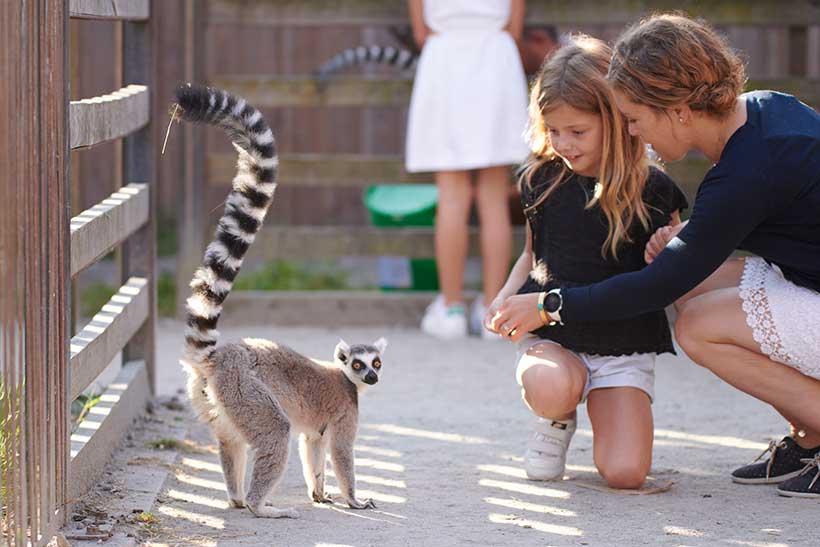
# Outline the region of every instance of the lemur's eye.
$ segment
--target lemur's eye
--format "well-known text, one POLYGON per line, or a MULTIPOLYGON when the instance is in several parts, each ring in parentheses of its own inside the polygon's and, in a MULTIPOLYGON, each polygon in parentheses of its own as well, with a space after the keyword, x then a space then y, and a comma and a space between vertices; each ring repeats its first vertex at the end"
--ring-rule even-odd
POLYGON ((363 366, 361 362, 357 361, 354 361, 352 365, 352 368, 357 371, 361 370, 363 366))
POLYGON ((381 366, 381 364, 380 360, 374 360, 372 364, 373 368, 378 370, 381 366))

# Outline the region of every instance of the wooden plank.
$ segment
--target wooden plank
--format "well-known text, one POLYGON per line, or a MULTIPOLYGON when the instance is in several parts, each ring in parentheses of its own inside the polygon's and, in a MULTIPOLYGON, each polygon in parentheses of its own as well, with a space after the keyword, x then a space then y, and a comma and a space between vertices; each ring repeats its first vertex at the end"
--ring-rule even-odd
POLYGON ((147 125, 150 117, 148 88, 144 85, 130 85, 110 94, 70 102, 70 145, 72 149, 91 146, 114 139, 123 137, 147 125))
MULTIPOLYGON (((123 350, 124 361, 140 360, 145 362, 149 386, 153 394, 155 377, 156 278, 156 191, 151 191, 150 196, 150 212, 148 221, 122 245, 122 282, 134 275, 146 279, 148 284, 148 319, 123 350)), ((154 61, 158 36, 154 31, 152 19, 147 23, 136 23, 126 22, 122 24, 122 75, 124 84, 144 83, 153 88, 155 65, 154 61)), ((156 183, 156 173, 154 135, 159 129, 152 123, 129 135, 122 141, 123 165, 123 180, 156 183)), ((151 106, 146 103, 146 111, 150 112, 151 106)))
POLYGON ((3 546, 44 545, 53 532, 64 523, 68 425, 67 377, 68 357, 64 349, 69 338, 68 189, 69 154, 68 143, 68 10, 64 0, 19 0, 0 3, 0 35, 2 39, 0 70, 0 188, 0 380, 6 393, 0 434, 6 458, 3 463, 0 536, 3 546))
MULTIPOLYGON (((253 325, 276 325, 322 327, 338 327, 341 323, 348 327, 404 327, 417 328, 426 309, 437 293, 422 291, 383 292, 375 291, 234 291, 225 302, 220 324, 225 328, 253 325), (356 313, 349 312, 356 309, 356 313)), ((474 291, 465 291, 465 298, 468 303, 479 294, 474 291)))
POLYGON ((70 14, 71 18, 90 19, 117 20, 144 20, 149 18, 150 14, 150 0, 70 0, 70 14))
POLYGON ((105 368, 140 328, 148 316, 149 289, 147 279, 134 277, 128 280, 108 302, 77 335, 71 338, 70 347, 70 400, 74 400, 105 368))
POLYGON ((367 77, 341 77, 333 79, 324 89, 320 89, 312 78, 302 77, 275 77, 238 76, 236 77, 221 77, 211 82, 216 87, 223 88, 238 94, 257 107, 314 106, 342 107, 347 106, 401 106, 409 103, 413 80, 405 78, 391 78, 375 76, 367 77))
MULTIPOLYGON (((289 154, 280 157, 280 165, 277 176, 279 184, 292 185, 342 186, 365 186, 378 183, 433 183, 433 178, 431 173, 407 173, 404 169, 404 159, 397 155, 388 155, 368 156, 362 155, 300 154, 289 154)), ((229 184, 236 171, 236 154, 213 154, 208 157, 208 180, 229 184)))
POLYGON ((145 184, 129 184, 98 204, 71 219, 71 276, 75 275, 101 258, 148 221, 150 209, 149 187, 145 184))
MULTIPOLYGON (((434 257, 433 229, 424 227, 402 228, 380 228, 356 226, 269 226, 261 230, 250 250, 248 257, 254 260, 274 260, 278 259, 299 260, 318 260, 343 256, 391 256, 434 257)), ((477 228, 470 228, 469 256, 480 256, 477 228)), ((514 228, 515 249, 523 249, 525 231, 521 228, 514 228)))
POLYGON ((135 418, 144 412, 149 395, 149 389, 146 368, 144 362, 130 362, 125 365, 116 379, 101 396, 101 401, 91 409, 76 431, 71 436, 68 497, 72 499, 79 499, 97 482, 116 448, 128 431, 135 418))
MULTIPOLYGON (((284 185, 365 187, 373 184, 388 183, 433 183, 432 173, 416 173, 410 174, 405 171, 403 157, 396 155, 380 155, 288 154, 280 157, 280 167, 278 171, 278 182, 284 185)), ((212 185, 225 185, 225 194, 236 169, 236 154, 213 154, 208 159, 208 180, 212 185)), ((681 182, 688 184, 699 183, 708 168, 708 161, 692 157, 665 167, 681 182)))
MULTIPOLYGON (((711 0, 609 0, 603 10, 598 0, 577 0, 571 3, 560 0, 529 0, 527 4, 526 22, 532 24, 576 25, 581 24, 627 24, 653 12, 680 10, 696 16, 704 17, 714 24, 766 25, 770 24, 803 25, 820 18, 820 6, 810 0, 791 0, 787 2, 776 0, 763 0, 726 2, 711 0)), ((211 0, 209 7, 210 24, 220 23, 275 26, 368 25, 407 25, 409 20, 405 0, 312 0, 308 2, 299 0, 211 0)))
MULTIPOLYGON (((229 90, 245 98, 249 102, 259 108, 301 107, 308 106, 344 107, 355 106, 401 106, 409 104, 412 88, 412 79, 371 76, 355 77, 342 77, 331 80, 324 89, 320 89, 311 77, 281 77, 232 76, 218 78, 210 82, 213 86, 229 90)), ((820 104, 820 80, 805 78, 773 78, 755 79, 748 82, 746 89, 772 89, 796 95, 809 104, 820 104)))

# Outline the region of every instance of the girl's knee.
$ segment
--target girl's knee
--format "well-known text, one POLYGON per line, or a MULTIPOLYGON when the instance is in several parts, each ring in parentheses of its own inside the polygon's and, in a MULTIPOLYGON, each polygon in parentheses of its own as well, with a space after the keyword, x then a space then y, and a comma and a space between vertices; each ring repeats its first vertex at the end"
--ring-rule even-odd
POLYGON ((599 471, 606 481, 609 487, 619 489, 638 489, 644 484, 649 471, 648 466, 641 462, 620 461, 618 462, 605 462, 598 466, 599 471))
POLYGON ((552 370, 542 365, 528 367, 521 376, 522 397, 529 408, 540 417, 552 418, 572 412, 578 404, 583 387, 567 375, 557 374, 552 370))

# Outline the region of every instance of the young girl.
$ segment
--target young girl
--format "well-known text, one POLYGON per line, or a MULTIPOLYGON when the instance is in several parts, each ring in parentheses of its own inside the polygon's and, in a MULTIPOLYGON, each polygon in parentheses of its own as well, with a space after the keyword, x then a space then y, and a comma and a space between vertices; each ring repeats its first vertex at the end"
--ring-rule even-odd
POLYGON ((485 320, 489 328, 518 344, 517 377, 526 404, 538 417, 523 461, 528 477, 537 481, 563 477, 567 447, 576 428, 576 406, 586 400, 593 430, 595 465, 612 488, 640 488, 650 468, 653 437, 652 402, 656 354, 674 351, 665 314, 662 310, 627 320, 578 322, 562 327, 558 310, 545 306, 554 287, 587 284, 645 266, 643 250, 657 228, 679 221, 679 211, 688 206, 685 197, 670 178, 647 163, 643 142, 629 134, 605 79, 612 51, 601 41, 586 36, 575 36, 546 62, 533 86, 530 101, 530 131, 532 154, 520 176, 521 198, 527 218, 527 244, 504 286, 490 306, 485 320))

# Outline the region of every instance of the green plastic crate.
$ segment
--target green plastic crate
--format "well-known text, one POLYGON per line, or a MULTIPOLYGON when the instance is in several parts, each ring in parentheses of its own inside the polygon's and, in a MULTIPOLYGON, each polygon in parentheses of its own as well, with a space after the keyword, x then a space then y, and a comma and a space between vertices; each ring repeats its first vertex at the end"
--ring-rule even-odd
MULTIPOLYGON (((438 198, 438 191, 434 184, 383 184, 369 187, 365 192, 364 202, 370 214, 373 225, 383 227, 433 226, 438 198)), ((439 289, 435 258, 413 258, 408 260, 411 281, 408 290, 435 291, 439 289)), ((383 290, 401 290, 394 287, 382 285, 383 290)))

